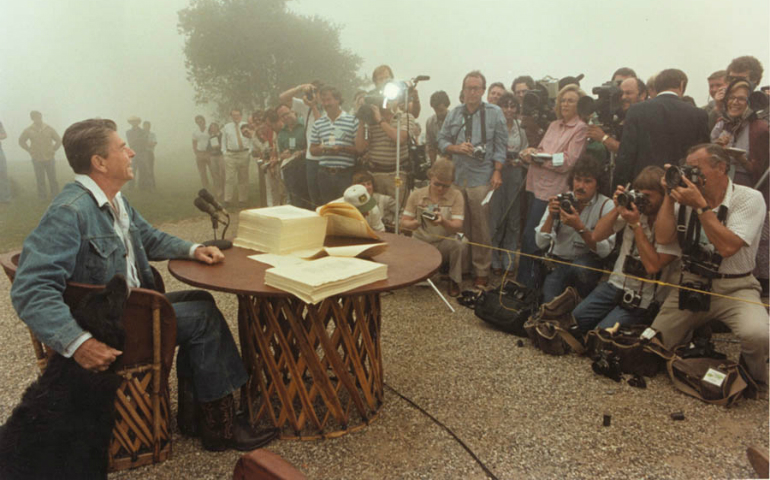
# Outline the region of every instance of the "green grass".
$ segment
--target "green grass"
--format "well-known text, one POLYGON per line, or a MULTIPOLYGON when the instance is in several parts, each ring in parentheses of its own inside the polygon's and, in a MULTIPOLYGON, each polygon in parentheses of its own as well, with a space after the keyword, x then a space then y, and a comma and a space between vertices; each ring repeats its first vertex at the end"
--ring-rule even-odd
MULTIPOLYGON (((199 177, 193 160, 186 158, 192 155, 179 154, 180 161, 167 161, 168 158, 156 158, 155 173, 157 187, 155 192, 128 191, 124 193, 133 207, 137 209, 147 221, 154 225, 202 215, 193 205, 193 200, 201 187, 199 177)), ((0 204, 0 253, 20 248, 24 239, 37 225, 49 203, 37 199, 34 173, 31 162, 14 162, 8 164, 9 174, 13 183, 14 199, 10 204, 0 204)), ((59 152, 57 162, 57 177, 60 188, 72 180, 73 175, 69 166, 59 152)))

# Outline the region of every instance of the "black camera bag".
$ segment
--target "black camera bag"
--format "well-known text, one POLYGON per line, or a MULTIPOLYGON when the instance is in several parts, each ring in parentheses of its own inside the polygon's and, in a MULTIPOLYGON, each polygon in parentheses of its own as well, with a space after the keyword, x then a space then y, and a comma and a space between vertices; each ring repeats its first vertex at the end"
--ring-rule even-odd
POLYGON ((500 330, 509 333, 522 337, 528 337, 523 325, 534 312, 537 306, 537 292, 514 282, 508 282, 505 286, 501 286, 493 290, 482 292, 476 302, 474 311, 476 316, 500 330))
POLYGON ((641 334, 649 327, 645 325, 630 325, 628 326, 620 326, 616 332, 605 329, 597 329, 589 331, 586 336, 586 347, 589 355, 592 359, 603 350, 610 351, 618 357, 622 373, 651 377, 657 374, 664 364, 664 359, 658 354, 651 352, 647 347, 649 340, 642 338, 641 334))

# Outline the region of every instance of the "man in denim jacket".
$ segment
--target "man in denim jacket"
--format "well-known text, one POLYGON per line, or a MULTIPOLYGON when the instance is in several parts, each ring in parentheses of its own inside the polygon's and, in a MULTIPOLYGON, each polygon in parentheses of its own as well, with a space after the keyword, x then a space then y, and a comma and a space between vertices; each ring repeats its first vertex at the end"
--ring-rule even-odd
MULTIPOLYGON (((13 304, 19 316, 41 341, 65 357, 72 357, 85 369, 104 372, 121 353, 96 340, 78 326, 62 298, 67 282, 106 284, 114 274, 124 274, 131 287, 155 288, 149 261, 173 258, 190 258, 209 264, 221 262, 224 257, 218 249, 188 242, 155 229, 120 195, 120 188, 135 176, 130 165, 134 153, 118 135, 115 124, 112 120, 90 119, 72 125, 64 133, 63 142, 67 158, 75 173, 75 182, 68 184, 52 202, 36 229, 25 240, 11 294, 13 304)), ((179 397, 200 401, 203 417, 199 427, 204 447, 211 450, 237 449, 246 450, 257 448, 273 438, 274 432, 254 432, 245 421, 235 421, 233 392, 245 384, 247 377, 230 331, 212 296, 203 290, 168 293, 177 318, 177 341, 180 346, 177 367, 180 382, 179 397)), ((198 429, 193 417, 194 407, 180 399, 180 429, 186 434, 196 434, 198 429)))

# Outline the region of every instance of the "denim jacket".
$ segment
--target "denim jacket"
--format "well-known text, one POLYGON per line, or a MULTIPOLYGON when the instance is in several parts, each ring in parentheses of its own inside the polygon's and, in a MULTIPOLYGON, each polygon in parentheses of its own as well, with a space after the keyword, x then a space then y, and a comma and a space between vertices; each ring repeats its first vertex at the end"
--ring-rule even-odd
MULTIPOLYGON (((126 248, 113 228, 113 219, 108 206, 99 207, 93 195, 82 185, 74 182, 66 185, 61 192, 52 202, 34 231, 26 238, 11 292, 12 303, 19 316, 42 342, 61 354, 71 342, 84 333, 72 316, 69 307, 63 302, 63 293, 68 281, 99 285, 105 284, 117 273, 126 274, 126 248)), ((135 252, 138 275, 143 288, 156 288, 149 262, 174 258, 189 258, 192 243, 164 233, 152 227, 124 198, 123 203, 131 221, 129 230, 135 252)))

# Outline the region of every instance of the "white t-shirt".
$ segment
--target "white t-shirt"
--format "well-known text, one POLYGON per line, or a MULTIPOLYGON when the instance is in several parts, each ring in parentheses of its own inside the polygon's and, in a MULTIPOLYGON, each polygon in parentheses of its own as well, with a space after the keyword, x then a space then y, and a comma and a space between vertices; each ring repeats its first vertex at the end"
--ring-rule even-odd
MULTIPOLYGON (((310 139, 312 126, 316 119, 314 117, 311 108, 305 104, 301 98, 292 98, 292 104, 291 108, 299 118, 300 117, 304 119, 307 146, 306 155, 306 159, 319 161, 319 157, 313 156, 310 152, 310 139)), ((321 110, 321 117, 326 114, 321 110)))
POLYGON ((197 140, 197 145, 196 149, 200 152, 204 152, 206 151, 209 138, 209 135, 205 128, 203 131, 196 128, 192 134, 192 140, 195 141, 197 140))

